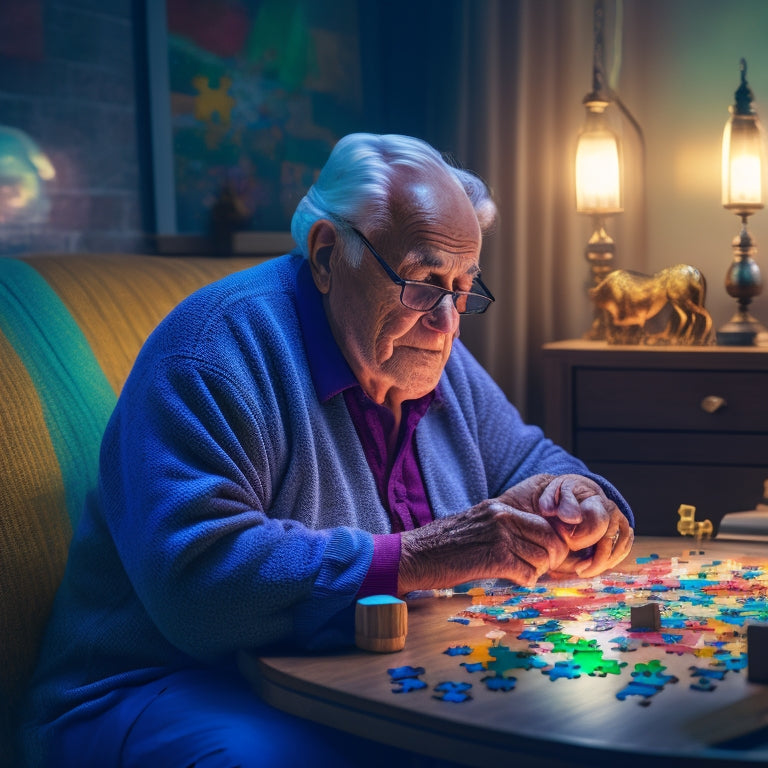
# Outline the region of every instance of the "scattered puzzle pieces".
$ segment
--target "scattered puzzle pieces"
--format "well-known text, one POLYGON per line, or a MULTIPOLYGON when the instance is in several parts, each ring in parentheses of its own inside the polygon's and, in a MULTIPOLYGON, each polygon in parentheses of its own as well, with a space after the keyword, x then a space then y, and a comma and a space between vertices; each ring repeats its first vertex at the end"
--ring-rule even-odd
MULTIPOLYGON (((525 687, 526 673, 536 668, 553 682, 562 678, 578 681, 589 678, 630 675, 616 695, 620 702, 633 697, 646 707, 656 695, 679 680, 658 658, 649 660, 649 653, 692 657, 693 665, 674 663, 679 676, 686 667, 692 679, 678 691, 713 692, 720 680, 751 666, 759 670, 760 659, 768 657, 762 652, 748 664, 747 631, 768 631, 768 556, 765 563, 708 560, 700 549, 671 558, 638 558, 633 573, 608 573, 596 578, 522 588, 508 583, 495 589, 491 583, 471 593, 472 604, 447 620, 468 627, 456 627, 456 638, 444 652, 465 675, 480 673, 481 691, 506 692, 525 687), (641 650, 642 662, 628 668, 627 662, 612 657, 641 650), (471 644, 460 642, 463 632, 473 632, 471 644), (584 633, 604 633, 611 629, 610 635, 584 637, 584 633)), ((406 666, 389 670, 393 693, 407 693, 431 687, 431 683, 422 679, 424 668, 406 666)), ((451 702, 469 701, 472 683, 448 681, 432 688, 434 698, 451 702)), ((443 666, 441 676, 450 677, 443 666)))
POLYGON ((394 693, 407 693, 427 687, 427 684, 418 677, 426 672, 423 667, 403 666, 401 667, 391 668, 387 670, 392 684, 394 693))

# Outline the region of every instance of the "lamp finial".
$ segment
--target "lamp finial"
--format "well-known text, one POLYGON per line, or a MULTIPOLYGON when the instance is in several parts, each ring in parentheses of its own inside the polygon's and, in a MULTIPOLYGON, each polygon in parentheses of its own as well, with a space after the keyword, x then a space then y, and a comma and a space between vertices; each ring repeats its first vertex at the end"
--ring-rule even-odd
POLYGON ((751 105, 753 100, 753 94, 747 83, 746 76, 747 66, 745 58, 741 58, 740 63, 740 84, 734 95, 736 99, 734 109, 734 114, 745 115, 752 114, 753 110, 751 105))

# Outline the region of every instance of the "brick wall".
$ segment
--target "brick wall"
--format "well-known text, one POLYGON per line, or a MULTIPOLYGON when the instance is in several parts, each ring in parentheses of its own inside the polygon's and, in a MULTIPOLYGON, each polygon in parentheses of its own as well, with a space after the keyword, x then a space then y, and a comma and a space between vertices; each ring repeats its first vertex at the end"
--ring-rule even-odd
POLYGON ((145 251, 151 196, 146 129, 139 126, 146 119, 138 96, 144 63, 133 7, 141 3, 121 0, 1 0, 0 15, 0 125, 24 131, 50 159, 56 171, 55 179, 44 183, 51 205, 46 222, 0 223, 0 255, 31 251, 145 251))

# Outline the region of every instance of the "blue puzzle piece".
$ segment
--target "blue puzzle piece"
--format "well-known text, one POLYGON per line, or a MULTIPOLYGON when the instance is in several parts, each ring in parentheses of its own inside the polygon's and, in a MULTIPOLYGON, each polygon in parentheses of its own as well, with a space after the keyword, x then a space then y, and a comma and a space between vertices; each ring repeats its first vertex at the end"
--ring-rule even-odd
POLYGON ((673 675, 666 675, 659 671, 653 672, 643 672, 641 673, 635 672, 631 675, 644 684, 652 685, 660 689, 669 683, 678 683, 678 678, 673 675))
POLYGON ((506 692, 514 689, 516 685, 517 679, 512 677, 489 676, 482 679, 488 689, 494 691, 502 691, 506 692))
POLYGON ((641 696, 647 698, 649 698, 656 694, 661 689, 655 686, 639 682, 635 680, 628 684, 625 688, 618 692, 617 691, 616 697, 620 700, 624 700, 629 696, 641 696))
POLYGON ((453 646, 446 649, 443 653, 450 656, 465 655, 470 655, 473 649, 470 647, 465 645, 463 646, 453 646))
POLYGON ((580 666, 572 660, 566 661, 558 661, 549 669, 542 670, 542 674, 548 674, 551 681, 561 678, 575 679, 580 677, 580 666))
POLYGON ((511 614, 511 617, 521 619, 534 618, 538 617, 541 613, 537 610, 532 608, 527 608, 516 611, 511 614))
POLYGON ((747 667, 748 658, 746 653, 741 653, 737 656, 719 651, 715 651, 714 657, 717 663, 718 667, 723 666, 726 670, 739 671, 747 667))
POLYGON ((417 677, 425 672, 424 667, 402 666, 401 667, 391 668, 387 670, 392 682, 405 678, 417 677))
POLYGON ((723 680, 727 670, 723 669, 718 669, 710 667, 702 668, 693 666, 689 668, 693 677, 707 678, 719 680, 723 680))
POLYGON ((713 691, 717 686, 712 683, 711 679, 707 678, 701 678, 695 683, 690 683, 690 689, 698 691, 709 692, 713 691))
POLYGON ((446 681, 435 686, 434 690, 441 694, 432 697, 439 700, 460 703, 471 699, 472 697, 466 692, 473 686, 468 683, 446 681))
POLYGON ((619 636, 608 641, 615 644, 611 650, 622 652, 632 652, 637 650, 639 643, 636 639, 619 636))
POLYGON ((407 677, 405 678, 401 678, 397 680, 392 680, 393 684, 398 686, 400 686, 392 689, 394 693, 408 693, 413 691, 422 689, 427 687, 427 683, 415 677, 407 677))

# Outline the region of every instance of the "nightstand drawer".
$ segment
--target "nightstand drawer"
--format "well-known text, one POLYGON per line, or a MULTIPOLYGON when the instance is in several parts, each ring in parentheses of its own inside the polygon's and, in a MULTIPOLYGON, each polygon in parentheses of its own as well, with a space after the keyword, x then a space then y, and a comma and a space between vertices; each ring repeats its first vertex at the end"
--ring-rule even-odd
MULTIPOLYGON (((768 432, 768 371, 729 372, 706 370, 636 370, 609 368, 576 368, 573 373, 574 397, 574 422, 577 429, 618 429, 759 432, 768 432), (705 398, 720 397, 725 403, 713 412, 708 412, 702 405, 705 398)), ((768 444, 764 452, 768 458, 768 444)))
POLYGON ((705 465, 710 464, 726 467, 768 464, 768 436, 760 433, 692 432, 663 432, 647 430, 585 430, 578 430, 574 437, 574 452, 591 467, 593 462, 614 461, 619 457, 623 463, 665 463, 670 465, 687 464, 705 465))

